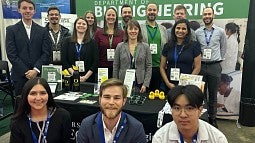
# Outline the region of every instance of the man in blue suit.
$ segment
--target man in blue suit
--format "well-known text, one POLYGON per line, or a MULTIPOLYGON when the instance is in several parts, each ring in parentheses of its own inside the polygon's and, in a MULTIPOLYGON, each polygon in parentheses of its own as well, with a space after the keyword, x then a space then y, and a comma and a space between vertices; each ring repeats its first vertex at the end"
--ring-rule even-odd
POLYGON ((120 143, 146 143, 146 136, 143 127, 142 123, 130 115, 122 111, 123 106, 124 106, 127 99, 127 88, 122 81, 114 78, 112 78, 103 82, 100 87, 99 99, 99 103, 101 111, 95 114, 89 116, 85 118, 82 122, 77 135, 77 143, 113 143, 111 142, 120 143))
POLYGON ((35 4, 30 0, 18 0, 18 12, 22 15, 22 19, 17 23, 6 28, 6 48, 7 56, 12 65, 11 76, 14 83, 15 91, 15 95, 20 95, 23 87, 26 81, 35 77, 40 74, 42 65, 46 65, 49 64, 50 40, 47 33, 46 29, 33 22, 32 18, 35 13, 35 4))

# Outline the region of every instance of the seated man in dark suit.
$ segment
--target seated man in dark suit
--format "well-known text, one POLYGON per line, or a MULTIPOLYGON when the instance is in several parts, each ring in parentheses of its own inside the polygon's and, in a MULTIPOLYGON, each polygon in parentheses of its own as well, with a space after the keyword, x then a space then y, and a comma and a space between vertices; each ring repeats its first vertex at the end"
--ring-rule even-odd
POLYGON ((101 84, 100 88, 99 99, 99 104, 102 111, 92 115, 85 118, 82 122, 77 135, 77 143, 96 143, 103 142, 107 143, 111 142, 126 143, 146 143, 146 136, 143 128, 143 124, 130 115, 121 111, 126 102, 127 98, 127 87, 118 79, 113 78, 105 81, 101 84))
POLYGON ((33 22, 32 18, 35 13, 35 4, 30 0, 18 0, 18 10, 22 17, 20 21, 14 25, 8 26, 6 29, 6 48, 7 56, 12 65, 11 76, 14 83, 15 91, 16 96, 21 94, 22 89, 26 81, 35 77, 40 73, 42 65, 46 65, 49 64, 50 41, 48 37, 48 33, 45 28, 42 27, 34 22, 33 22))

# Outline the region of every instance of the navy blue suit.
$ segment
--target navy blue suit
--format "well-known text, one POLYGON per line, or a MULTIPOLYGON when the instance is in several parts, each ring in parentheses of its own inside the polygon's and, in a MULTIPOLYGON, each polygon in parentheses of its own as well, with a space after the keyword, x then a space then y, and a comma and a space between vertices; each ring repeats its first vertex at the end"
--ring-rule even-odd
POLYGON ((15 94, 17 95, 21 94, 22 89, 25 83, 28 79, 26 78, 25 73, 29 70, 33 70, 31 69, 36 68, 41 71, 42 65, 46 65, 49 64, 50 48, 50 39, 49 39, 47 30, 39 25, 33 22, 31 28, 30 39, 29 39, 25 28, 23 24, 22 20, 20 21, 14 25, 8 26, 6 29, 6 48, 7 56, 12 65, 11 75, 13 82, 14 80, 15 94))
MULTIPOLYGON (((146 138, 146 137, 142 123, 130 115, 128 114, 126 114, 126 116, 127 122, 122 131, 120 134, 119 138, 116 143, 147 143, 146 138)), ((99 122, 98 124, 99 113, 102 113, 100 112, 97 113, 92 115, 85 118, 82 122, 77 135, 77 143, 101 143, 100 134, 98 126, 99 122)), ((122 115, 118 126, 117 128, 117 132, 121 126, 120 123, 124 120, 122 115)))

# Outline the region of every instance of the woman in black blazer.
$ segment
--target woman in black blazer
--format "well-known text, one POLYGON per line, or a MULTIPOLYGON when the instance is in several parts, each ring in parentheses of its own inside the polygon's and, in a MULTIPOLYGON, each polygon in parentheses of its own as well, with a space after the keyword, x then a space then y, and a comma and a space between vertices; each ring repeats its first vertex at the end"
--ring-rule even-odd
POLYGON ((68 69, 69 73, 73 75, 74 69, 73 71, 72 65, 75 65, 79 67, 80 79, 81 82, 95 82, 95 75, 98 65, 98 49, 97 45, 94 40, 90 38, 90 33, 88 29, 88 23, 85 19, 80 17, 81 18, 77 18, 74 24, 73 33, 71 37, 69 37, 64 41, 61 56, 63 69, 68 69))

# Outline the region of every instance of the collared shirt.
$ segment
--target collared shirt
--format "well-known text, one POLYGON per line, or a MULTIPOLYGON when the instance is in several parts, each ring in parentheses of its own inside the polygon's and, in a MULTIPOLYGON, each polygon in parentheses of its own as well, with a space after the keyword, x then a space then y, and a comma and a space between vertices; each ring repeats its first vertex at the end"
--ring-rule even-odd
POLYGON ((61 31, 62 33, 61 29, 61 25, 60 24, 58 32, 55 33, 52 28, 49 27, 50 33, 50 38, 52 42, 52 49, 55 51, 59 51, 60 49, 61 43, 60 45, 61 41, 60 43, 61 37, 61 31))
POLYGON ((152 54, 152 67, 159 67, 160 63, 161 49, 162 48, 164 47, 161 47, 161 35, 157 22, 155 27, 151 27, 146 21, 146 26, 148 29, 147 31, 148 35, 147 33, 148 37, 148 44, 157 44, 157 54, 152 54), (157 31, 157 32, 153 40, 152 37, 150 35, 149 30, 153 36, 154 33, 156 29, 157 31))
POLYGON ((207 30, 205 27, 206 26, 203 26, 196 30, 195 32, 197 40, 201 45, 202 54, 204 51, 202 50, 207 49, 211 49, 211 58, 210 60, 202 59, 202 61, 219 61, 223 60, 224 56, 226 52, 226 49, 227 45, 225 33, 224 29, 221 28, 215 25, 213 25, 212 28, 213 31, 212 32, 207 30), (210 36, 210 33, 212 33, 212 35, 209 41, 209 44, 207 45, 206 37, 205 33, 207 33, 207 36, 210 36))
MULTIPOLYGON (((204 121, 199 119, 198 132, 197 139, 197 143, 228 143, 228 142, 224 134, 219 130, 208 123, 204 121)), ((173 121, 171 122, 166 124, 157 131, 154 135, 152 141, 152 143, 181 143, 180 139, 180 135, 175 122, 173 121)))
POLYGON ((30 39, 30 34, 31 32, 32 22, 31 25, 27 25, 23 20, 22 18, 22 22, 24 26, 29 39, 30 39))
POLYGON ((121 118, 121 115, 120 118, 118 120, 118 121, 115 126, 112 130, 113 131, 111 131, 107 128, 103 119, 103 115, 102 118, 104 131, 105 143, 112 143, 114 139, 115 134, 117 130, 119 122, 121 118))

